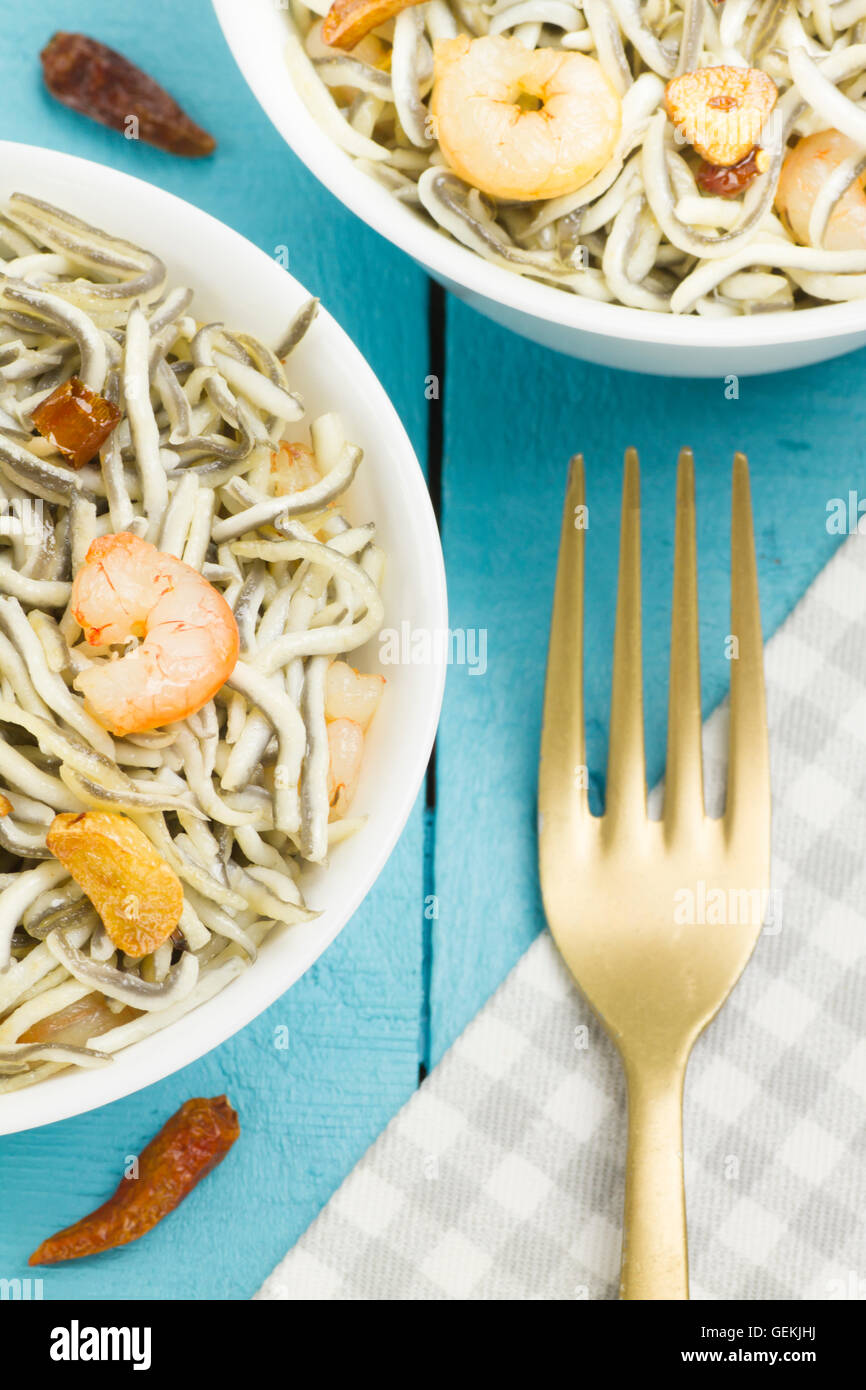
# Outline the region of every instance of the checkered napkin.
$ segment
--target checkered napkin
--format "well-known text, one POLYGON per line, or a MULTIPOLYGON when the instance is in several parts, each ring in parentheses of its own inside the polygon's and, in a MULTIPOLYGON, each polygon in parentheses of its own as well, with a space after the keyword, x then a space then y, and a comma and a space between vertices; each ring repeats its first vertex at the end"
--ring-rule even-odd
MULTIPOLYGON (((773 917, 730 1000, 695 1048, 686 1083, 685 1152, 693 1299, 866 1298, 866 538, 854 537, 840 549, 766 648, 774 803, 773 917)), ((414 1096, 375 1143, 256 1296, 263 1299, 610 1299, 617 1296, 626 1133, 624 1082, 615 1052, 576 991, 546 932, 534 944, 414 1096)), ((726 710, 722 706, 704 726, 708 804, 719 807, 726 753, 726 710)))

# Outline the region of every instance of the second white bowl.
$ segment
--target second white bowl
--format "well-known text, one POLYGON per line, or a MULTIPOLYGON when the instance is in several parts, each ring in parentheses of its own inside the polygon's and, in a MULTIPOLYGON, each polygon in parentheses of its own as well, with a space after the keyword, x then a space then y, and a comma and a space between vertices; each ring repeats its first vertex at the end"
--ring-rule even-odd
POLYGON ((713 377, 767 373, 807 365, 845 353, 866 344, 866 301, 724 320, 670 315, 592 301, 496 267, 436 229, 424 216, 401 203, 366 174, 323 133, 294 88, 284 58, 287 23, 286 6, 266 0, 212 0, 230 48, 250 88, 288 145, 314 175, 342 202, 378 232, 411 255, 440 283, 492 319, 536 342, 591 362, 654 374, 713 377))

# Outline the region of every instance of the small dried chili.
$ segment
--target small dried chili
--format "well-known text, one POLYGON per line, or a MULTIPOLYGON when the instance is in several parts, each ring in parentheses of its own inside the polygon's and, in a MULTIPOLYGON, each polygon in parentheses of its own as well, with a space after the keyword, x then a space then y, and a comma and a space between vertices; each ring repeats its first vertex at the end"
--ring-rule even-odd
POLYGON ((63 104, 131 138, 138 138, 170 153, 188 157, 199 157, 211 154, 217 145, 213 137, 193 121, 167 92, 148 75, 120 54, 102 43, 82 34, 59 32, 54 34, 40 55, 45 83, 51 94, 63 104))
POLYGON ((240 1133, 237 1116, 225 1096, 213 1098, 193 1098, 184 1103, 142 1152, 137 1161, 137 1176, 122 1179, 113 1196, 94 1212, 42 1242, 29 1259, 29 1265, 51 1264, 95 1254, 124 1245, 141 1237, 178 1206, 187 1195, 225 1156, 240 1133))
POLYGON ((80 468, 96 455, 99 449, 122 418, 121 411, 113 404, 89 388, 77 377, 73 376, 54 390, 32 413, 32 419, 37 429, 76 469, 80 468))
POLYGON ((727 167, 712 164, 707 161, 702 161, 695 174, 697 184, 705 193, 725 198, 734 198, 746 189, 760 173, 764 172, 767 166, 767 159, 764 151, 754 147, 745 158, 735 165, 727 167))

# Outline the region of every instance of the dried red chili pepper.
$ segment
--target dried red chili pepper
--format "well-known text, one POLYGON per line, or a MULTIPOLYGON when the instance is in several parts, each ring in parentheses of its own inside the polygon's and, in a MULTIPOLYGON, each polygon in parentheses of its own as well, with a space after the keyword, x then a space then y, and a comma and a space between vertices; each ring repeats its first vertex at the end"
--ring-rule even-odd
POLYGON ((756 147, 742 160, 733 166, 725 167, 712 164, 707 161, 702 161, 695 174, 697 184, 704 192, 724 198, 734 198, 744 191, 760 173, 764 172, 767 166, 766 153, 756 147))
POLYGON ((37 429, 77 470, 92 459, 122 418, 122 413, 115 405, 89 388, 77 377, 73 376, 54 390, 32 413, 32 419, 37 429))
POLYGON ((225 1156, 240 1133, 237 1116, 225 1096, 213 1098, 192 1098, 174 1114, 138 1157, 138 1177, 123 1178, 113 1196, 94 1212, 42 1242, 29 1259, 29 1265, 51 1264, 94 1254, 123 1245, 141 1237, 178 1206, 187 1195, 225 1156))
POLYGON ((135 137, 170 153, 187 157, 199 157, 211 154, 217 145, 213 137, 193 121, 167 92, 148 75, 116 51, 83 34, 56 32, 41 53, 44 81, 51 94, 63 104, 123 134, 129 134, 131 116, 138 122, 135 137))

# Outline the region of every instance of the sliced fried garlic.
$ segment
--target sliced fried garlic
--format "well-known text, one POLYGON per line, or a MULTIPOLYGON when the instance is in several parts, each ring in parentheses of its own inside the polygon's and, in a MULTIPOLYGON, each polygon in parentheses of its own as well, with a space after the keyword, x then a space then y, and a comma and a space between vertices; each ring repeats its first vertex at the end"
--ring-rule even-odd
POLYGON ((129 957, 140 958, 155 950, 177 927, 183 907, 183 891, 179 879, 135 823, 122 813, 90 811, 81 814, 63 813, 55 816, 47 836, 47 845, 92 902, 114 944, 129 957))
POLYGON ((673 124, 698 153, 712 165, 730 168, 744 159, 758 142, 763 126, 776 103, 778 92, 772 79, 762 70, 718 65, 683 74, 671 80, 665 88, 665 108, 673 124))
POLYGON ((323 39, 327 44, 349 51, 373 30, 421 0, 335 0, 323 22, 321 33, 323 39))

